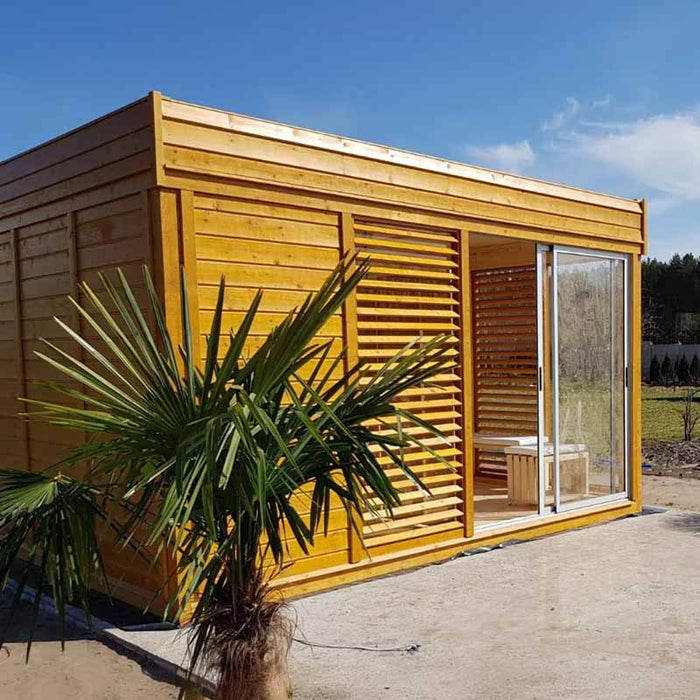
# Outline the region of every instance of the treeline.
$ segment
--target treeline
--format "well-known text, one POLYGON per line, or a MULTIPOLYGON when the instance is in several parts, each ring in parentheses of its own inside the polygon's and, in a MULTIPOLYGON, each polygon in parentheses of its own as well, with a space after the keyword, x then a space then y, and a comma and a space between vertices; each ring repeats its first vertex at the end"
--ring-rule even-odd
POLYGON ((667 353, 661 362, 656 355, 652 357, 649 370, 649 383, 666 386, 700 386, 700 359, 696 353, 690 363, 682 353, 674 362, 670 359, 667 353))
POLYGON ((643 339, 658 343, 700 343, 700 256, 689 253, 682 256, 676 254, 667 262, 654 259, 644 261, 642 265, 643 339))

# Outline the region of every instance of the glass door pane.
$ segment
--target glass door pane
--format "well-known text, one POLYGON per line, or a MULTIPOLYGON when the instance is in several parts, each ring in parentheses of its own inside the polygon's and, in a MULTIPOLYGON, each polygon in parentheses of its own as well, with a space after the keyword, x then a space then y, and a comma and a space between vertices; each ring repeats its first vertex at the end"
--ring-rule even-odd
MULTIPOLYGON (((626 362, 625 259, 554 249, 554 344, 553 355, 555 365, 553 426, 555 432, 552 458, 558 492, 557 506, 564 507, 569 504, 626 492, 626 362)), ((549 469, 545 450, 544 471, 549 469)))

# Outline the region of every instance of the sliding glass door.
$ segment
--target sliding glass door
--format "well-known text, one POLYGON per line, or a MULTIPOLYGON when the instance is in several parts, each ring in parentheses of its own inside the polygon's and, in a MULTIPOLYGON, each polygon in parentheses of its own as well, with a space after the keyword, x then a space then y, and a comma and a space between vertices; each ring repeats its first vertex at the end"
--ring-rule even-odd
POLYGON ((539 364, 540 368, 540 497, 543 510, 562 511, 620 497, 627 493, 628 417, 627 260, 625 256, 566 248, 542 246, 538 256, 538 275, 540 282, 539 364))

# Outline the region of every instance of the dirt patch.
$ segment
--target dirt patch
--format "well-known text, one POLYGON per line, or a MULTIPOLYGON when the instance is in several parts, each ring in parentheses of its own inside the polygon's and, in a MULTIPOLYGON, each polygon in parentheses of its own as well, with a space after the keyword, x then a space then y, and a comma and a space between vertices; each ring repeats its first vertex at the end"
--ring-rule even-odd
POLYGON ((700 480, 700 441, 664 441, 645 441, 643 445, 643 456, 645 461, 653 468, 646 473, 660 476, 688 477, 700 480))
POLYGON ((645 474, 642 485, 642 497, 644 505, 700 512, 700 480, 696 479, 680 478, 669 476, 657 476, 645 474))
MULTIPOLYGON (((147 668, 78 631, 71 633, 65 647, 65 652, 61 652, 58 625, 51 620, 41 619, 37 628, 28 665, 25 661, 26 642, 31 624, 32 612, 29 605, 22 605, 7 633, 7 643, 0 651, 0 699, 45 700, 50 697, 59 700, 131 700, 142 697, 151 700, 176 700, 180 689, 157 678, 155 669, 147 668)), ((0 617, 4 619, 7 608, 7 598, 0 598, 0 617)))

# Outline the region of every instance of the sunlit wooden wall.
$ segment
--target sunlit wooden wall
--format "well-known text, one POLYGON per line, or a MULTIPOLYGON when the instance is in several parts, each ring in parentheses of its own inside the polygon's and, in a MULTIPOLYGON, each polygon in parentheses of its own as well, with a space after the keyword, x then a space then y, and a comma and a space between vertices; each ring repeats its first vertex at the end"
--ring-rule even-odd
MULTIPOLYGON (((26 425, 15 417, 18 395, 39 396, 31 380, 49 375, 32 357, 40 336, 52 333, 52 314, 75 321, 65 299, 81 279, 94 280, 96 270, 122 265, 137 284, 137 269, 144 261, 152 267, 172 334, 179 338, 179 265, 185 267, 200 346, 212 314, 216 283, 223 272, 227 279, 225 322, 235 327, 257 288, 267 290, 252 342, 257 344, 285 313, 319 285, 342 254, 351 251, 370 256, 378 263, 370 278, 321 332, 337 352, 346 343, 351 360, 361 358, 376 366, 408 337, 444 332, 454 337, 456 371, 440 378, 437 390, 405 397, 405 401, 442 426, 450 438, 440 448, 454 467, 448 471, 424 455, 410 453, 411 462, 431 485, 432 495, 426 498, 393 472, 405 501, 392 523, 367 517, 361 526, 367 539, 363 548, 337 502, 328 538, 321 538, 308 558, 292 548, 293 564, 279 583, 291 593, 300 594, 443 559, 487 537, 474 538, 471 498, 473 421, 472 308, 469 237, 473 233, 507 236, 516 241, 556 243, 629 252, 636 261, 646 245, 641 204, 514 177, 178 102, 155 94, 41 147, 0 164, 0 429, 3 462, 40 468, 72 443, 53 430, 26 425)), ((120 595, 136 602, 163 583, 166 573, 113 557, 113 571, 123 579, 120 595)), ((546 527, 564 529, 582 521, 574 517, 546 527)), ((517 536, 540 534, 543 526, 533 526, 517 536)))

